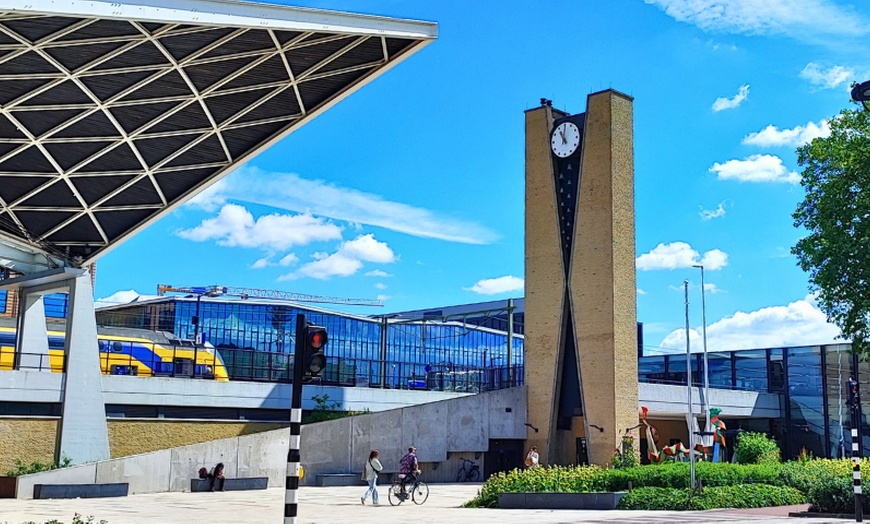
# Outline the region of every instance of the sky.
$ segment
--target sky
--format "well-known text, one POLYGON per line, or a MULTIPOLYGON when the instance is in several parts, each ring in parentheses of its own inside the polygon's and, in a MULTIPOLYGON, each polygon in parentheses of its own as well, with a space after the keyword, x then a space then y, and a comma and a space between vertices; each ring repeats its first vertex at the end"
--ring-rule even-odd
POLYGON ((482 1, 457 3, 453 0, 300 0, 275 3, 438 22, 438 39, 99 260, 95 295, 109 302, 127 301, 138 294, 153 295, 158 284, 189 286, 221 284, 344 297, 381 298, 384 308, 336 308, 367 315, 523 296, 524 264, 524 112, 548 97, 556 108, 573 114, 585 111, 586 94, 611 88, 634 97, 638 321, 643 322, 645 351, 652 354, 685 350, 684 280, 689 282, 689 312, 693 350, 700 348, 702 319, 700 272, 693 264, 705 265, 707 337, 709 350, 829 343, 839 334, 815 305, 807 279, 789 250, 805 232, 795 228, 791 216, 803 196, 795 148, 828 132, 827 121, 849 104, 849 84, 870 78, 870 11, 835 0, 734 0, 482 1))

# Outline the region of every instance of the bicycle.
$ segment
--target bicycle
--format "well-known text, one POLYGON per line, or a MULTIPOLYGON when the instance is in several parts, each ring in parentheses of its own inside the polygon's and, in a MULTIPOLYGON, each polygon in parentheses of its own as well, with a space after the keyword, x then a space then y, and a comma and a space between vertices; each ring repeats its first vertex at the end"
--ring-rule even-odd
POLYGON ((479 465, 474 462, 474 461, 462 458, 463 463, 457 474, 456 482, 462 482, 466 481, 475 482, 479 480, 480 474, 479 465))
POLYGON ((416 505, 421 505, 428 499, 429 493, 428 485, 416 478, 412 484, 406 484, 403 479, 397 477, 392 483, 388 491, 388 497, 389 501, 392 506, 397 506, 410 498, 416 505), (403 484, 405 487, 403 490, 403 484))

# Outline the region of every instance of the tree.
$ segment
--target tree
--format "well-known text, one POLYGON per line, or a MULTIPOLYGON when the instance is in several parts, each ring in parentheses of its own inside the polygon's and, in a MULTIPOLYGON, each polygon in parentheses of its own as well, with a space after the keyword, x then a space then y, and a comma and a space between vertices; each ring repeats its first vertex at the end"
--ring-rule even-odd
POLYGON ((798 257, 798 265, 809 274, 810 290, 817 293, 817 303, 828 319, 839 327, 844 338, 852 341, 854 351, 870 357, 870 241, 870 112, 846 109, 830 121, 831 135, 826 138, 817 138, 797 150, 799 164, 804 167, 801 176, 801 184, 806 191, 806 196, 793 215, 795 226, 805 228, 810 234, 799 240, 791 252, 798 257))

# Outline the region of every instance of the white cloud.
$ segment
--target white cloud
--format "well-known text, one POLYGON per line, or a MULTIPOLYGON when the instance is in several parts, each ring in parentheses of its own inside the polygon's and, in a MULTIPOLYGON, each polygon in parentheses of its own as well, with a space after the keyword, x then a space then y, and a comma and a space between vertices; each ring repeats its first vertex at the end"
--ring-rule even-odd
POLYGON ((365 273, 364 276, 371 277, 379 277, 381 278, 392 277, 393 275, 384 271, 379 269, 376 269, 365 273))
POLYGON ((509 275, 496 278, 480 280, 470 288, 462 288, 466 290, 485 295, 491 295, 523 290, 524 286, 524 279, 509 275))
POLYGON ((747 97, 749 92, 749 84, 744 84, 739 89, 737 94, 733 98, 718 97, 712 106, 713 111, 718 112, 727 109, 738 108, 747 97))
POLYGON ((267 172, 257 168, 244 166, 231 174, 224 185, 209 196, 208 201, 219 202, 221 198, 251 202, 302 213, 308 213, 353 223, 356 227, 360 224, 372 225, 424 238, 433 238, 453 242, 475 244, 488 244, 498 239, 498 235, 493 231, 472 221, 455 218, 439 212, 402 203, 390 201, 381 196, 335 185, 318 180, 306 180, 296 174, 267 172))
POLYGON ((385 302, 393 298, 392 296, 383 294, 378 294, 376 298, 377 298, 378 301, 385 302))
POLYGON ((707 293, 712 294, 717 294, 723 292, 720 288, 718 288, 716 284, 712 283, 706 283, 705 282, 704 287, 707 293))
POLYGON ((804 126, 799 125, 791 129, 780 129, 773 125, 769 125, 761 131, 751 133, 743 139, 743 144, 764 147, 786 146, 797 147, 804 145, 819 137, 824 138, 830 136, 831 130, 827 120, 823 120, 818 124, 813 122, 809 122, 804 126))
POLYGON ((847 83, 855 77, 855 71, 839 65, 836 65, 826 69, 815 63, 809 62, 799 74, 800 77, 819 89, 832 89, 847 83))
POLYGON ((227 179, 223 178, 205 189, 186 202, 185 206, 197 207, 212 212, 222 206, 226 203, 226 191, 228 187, 227 179))
POLYGON ((385 284, 381 283, 376 283, 374 287, 377 289, 382 290, 388 289, 387 288, 387 286, 385 284))
POLYGON ((355 258, 364 261, 378 263, 392 263, 396 260, 394 252, 390 249, 386 243, 375 240, 373 234, 369 234, 359 236, 353 240, 345 242, 339 247, 339 253, 350 258, 355 258))
POLYGON ((285 267, 292 265, 299 261, 299 257, 292 253, 285 256, 279 260, 278 265, 285 267))
POLYGON ((307 214, 293 215, 271 214, 262 216, 255 220, 252 214, 242 206, 234 204, 228 204, 223 206, 216 217, 203 220, 199 226, 178 232, 179 237, 199 242, 215 239, 220 246, 257 248, 275 251, 283 251, 295 245, 304 245, 312 242, 341 239, 341 229, 334 224, 307 214))
POLYGON ((359 236, 352 240, 343 242, 333 254, 320 252, 313 255, 314 261, 306 263, 295 272, 281 276, 279 280, 291 280, 303 277, 309 277, 321 280, 326 280, 335 276, 345 277, 355 274, 363 267, 363 262, 384 263, 392 263, 396 261, 396 255, 387 244, 376 240, 373 234, 359 236))
POLYGON ((339 253, 328 254, 326 253, 314 253, 316 260, 305 264, 295 273, 281 276, 278 280, 291 280, 305 276, 321 280, 326 280, 332 277, 337 276, 343 277, 350 276, 354 274, 363 267, 363 263, 359 259, 350 258, 339 253))
POLYGON ((143 295, 134 290, 125 290, 123 291, 118 291, 108 297, 100 298, 95 300, 95 306, 96 308, 123 304, 127 304, 135 301, 152 299, 158 297, 155 295, 143 295))
POLYGON ((251 269, 262 269, 268 267, 272 264, 269 257, 264 257, 257 260, 252 264, 251 269))
POLYGON ((636 291, 638 295, 646 295, 647 293, 647 292, 640 288, 637 288, 636 291))
POLYGON ((724 202, 720 202, 715 210, 707 210, 702 207, 699 214, 704 221, 708 221, 714 218, 717 218, 725 216, 726 210, 724 206, 724 202))
POLYGON ((690 268, 694 265, 703 264, 706 270, 714 271, 725 267, 728 262, 728 255, 719 249, 715 249, 705 252, 703 257, 686 242, 674 242, 669 244, 661 243, 648 253, 640 255, 636 260, 636 267, 640 270, 667 270, 690 268))
POLYGON ((742 182, 771 182, 796 184, 801 180, 797 172, 787 170, 779 156, 755 154, 741 160, 734 159, 721 163, 716 163, 708 170, 717 174, 717 178, 721 180, 736 180, 742 182))
MULTIPOLYGON (((747 313, 739 312, 709 325, 707 329, 708 351, 720 351, 740 349, 824 344, 834 342, 840 331, 835 325, 828 323, 825 314, 816 307, 812 296, 808 296, 785 306, 771 306, 747 313)), ((661 348, 675 350, 685 350, 685 329, 678 329, 667 335, 660 344, 661 348)), ((690 329, 690 343, 693 351, 702 351, 701 327, 690 329)))
POLYGON ((668 15, 681 22, 692 24, 706 31, 756 35, 786 35, 798 38, 828 35, 855 36, 867 34, 868 22, 851 7, 839 6, 829 0, 766 0, 762 2, 755 0, 644 0, 648 4, 656 5, 668 15))
POLYGON ((272 258, 271 255, 266 257, 261 258, 254 262, 251 267, 253 269, 260 269, 275 266, 287 267, 296 264, 299 260, 298 256, 293 253, 290 253, 283 257, 276 263, 272 262, 272 258))

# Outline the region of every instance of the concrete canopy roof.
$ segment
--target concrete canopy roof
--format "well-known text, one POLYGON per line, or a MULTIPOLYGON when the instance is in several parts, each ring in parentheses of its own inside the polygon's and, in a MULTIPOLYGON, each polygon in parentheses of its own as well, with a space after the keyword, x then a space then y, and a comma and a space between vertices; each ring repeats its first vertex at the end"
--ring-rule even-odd
POLYGON ((93 0, 0 0, 0 264, 25 273, 54 266, 84 266, 176 207, 247 160, 437 38, 437 24, 256 3, 215 0, 132 0, 122 3, 93 0))

